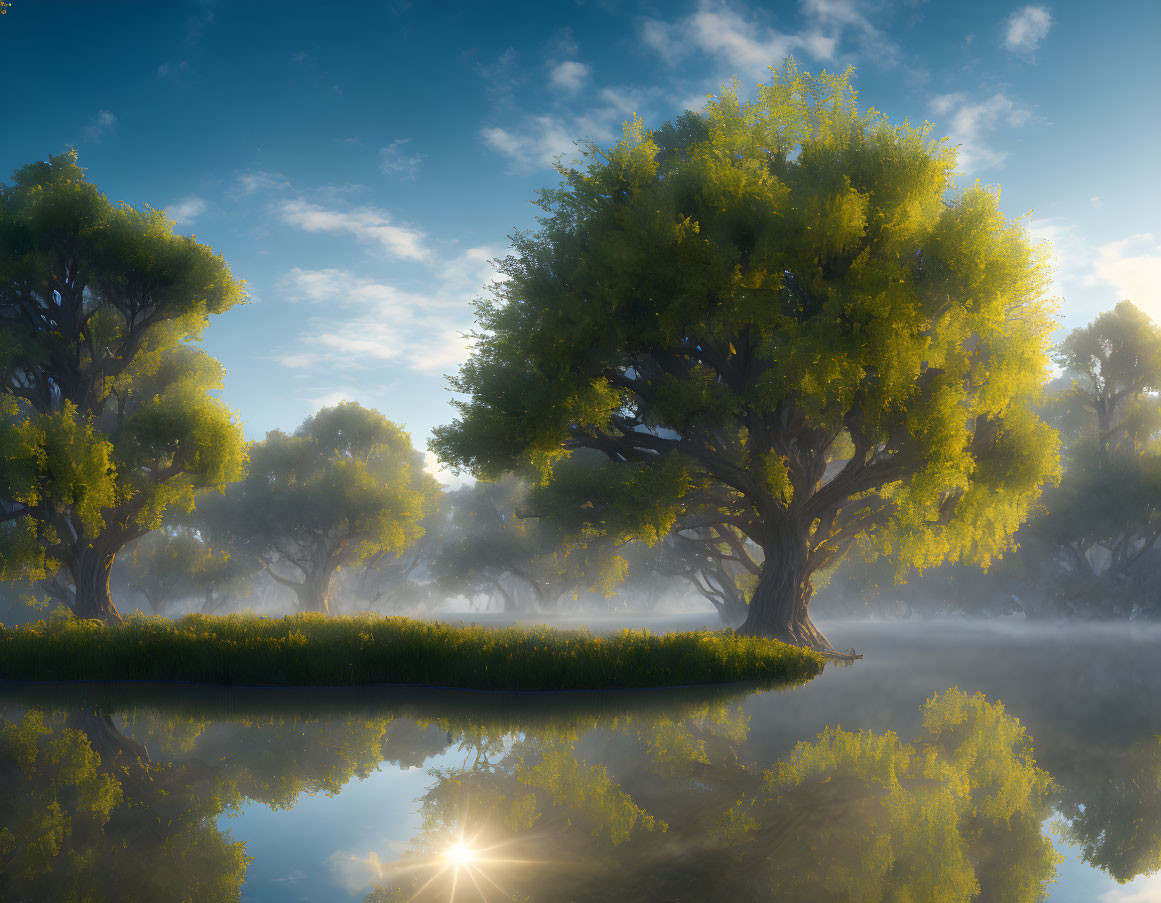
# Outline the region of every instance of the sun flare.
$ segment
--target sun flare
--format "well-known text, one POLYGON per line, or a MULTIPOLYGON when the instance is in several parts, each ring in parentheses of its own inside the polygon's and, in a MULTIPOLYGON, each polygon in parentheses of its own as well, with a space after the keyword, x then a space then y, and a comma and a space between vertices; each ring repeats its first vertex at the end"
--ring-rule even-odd
POLYGON ((478 859, 478 854, 472 847, 470 843, 457 842, 450 845, 444 852, 444 858, 451 864, 458 867, 467 866, 478 859))

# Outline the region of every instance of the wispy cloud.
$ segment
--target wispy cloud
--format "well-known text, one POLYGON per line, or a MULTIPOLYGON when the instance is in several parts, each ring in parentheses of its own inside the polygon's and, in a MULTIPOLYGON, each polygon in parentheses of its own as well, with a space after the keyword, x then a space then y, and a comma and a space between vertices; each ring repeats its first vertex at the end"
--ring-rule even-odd
POLYGON ((580 158, 581 152, 576 141, 588 139, 600 142, 614 141, 620 136, 620 125, 636 113, 642 113, 642 106, 652 98, 652 93, 635 87, 607 87, 599 92, 596 104, 581 113, 572 115, 543 114, 526 116, 518 125, 506 128, 490 127, 482 130, 481 135, 487 146, 511 159, 514 170, 521 171, 552 167, 558 155, 566 165, 580 158))
POLYGON ((1045 7, 1028 5, 1016 11, 1005 21, 1004 44, 1010 50, 1030 53, 1035 52, 1048 33, 1053 22, 1049 9, 1045 7))
MULTIPOLYGON (((1075 224, 1062 219, 1033 217, 1029 225, 1030 236, 1037 241, 1048 241, 1052 247, 1054 262, 1051 294, 1066 299, 1069 308, 1082 298, 1088 299, 1082 310, 1095 302, 1098 310, 1109 310, 1118 300, 1129 299, 1161 325, 1161 241, 1151 233, 1134 234, 1119 240, 1097 244, 1085 238, 1075 224)), ((1081 323, 1069 323, 1070 328, 1081 323)))
POLYGON ((218 4, 217 0, 199 0, 196 4, 197 11, 187 19, 186 28, 186 41, 191 44, 199 42, 216 20, 216 8, 218 4))
POLYGON ((1161 324, 1161 242, 1151 233, 1141 233, 1098 246, 1091 273, 1087 279, 1087 284, 1112 286, 1117 300, 1129 299, 1147 313, 1157 322, 1161 324))
POLYGON ((283 280, 280 286, 287 300, 297 298, 328 307, 327 317, 312 317, 296 351, 276 357, 285 366, 299 370, 336 372, 367 369, 394 363, 422 372, 447 370, 467 359, 469 342, 459 336, 460 329, 446 327, 449 318, 464 319, 469 312, 466 299, 453 300, 402 291, 393 286, 338 269, 306 270, 295 268, 283 280))
POLYGON ((301 198, 283 201, 277 208, 281 220, 286 224, 308 231, 352 236, 358 241, 378 247, 391 256, 408 260, 421 261, 428 259, 431 253, 425 243, 426 235, 413 227, 395 224, 385 211, 372 207, 363 207, 347 210, 328 208, 301 198))
POLYGON ((117 121, 117 117, 108 110, 100 110, 92 122, 86 128, 84 132, 85 140, 90 143, 98 143, 105 137, 112 132, 117 121))
POLYGON ((934 116, 947 125, 952 142, 959 145, 958 167, 961 171, 970 172, 982 167, 997 167, 1002 165, 1008 154, 989 143, 989 135, 1003 125, 1017 128, 1031 120, 1031 111, 1021 106, 1000 91, 988 98, 979 101, 961 93, 938 95, 932 98, 930 105, 934 116))
MULTIPOLYGON (((805 57, 825 62, 853 59, 856 52, 877 67, 895 66, 901 53, 898 43, 889 34, 875 26, 866 12, 883 6, 851 0, 800 0, 800 21, 794 29, 781 25, 763 4, 747 5, 739 0, 699 0, 694 12, 673 20, 646 18, 640 20, 641 41, 661 56, 672 68, 687 62, 690 57, 708 59, 724 77, 737 76, 746 81, 766 78, 770 67, 780 67, 787 56, 805 57)), ((786 4, 771 7, 782 11, 786 4)))
POLYGON ((509 47, 495 60, 476 62, 474 68, 476 73, 484 83, 493 100, 501 104, 510 102, 516 87, 524 81, 525 77, 519 66, 519 56, 515 48, 509 47))
POLYGON ((245 196, 265 191, 279 191, 291 188, 291 183, 282 175, 261 170, 252 170, 240 174, 237 179, 238 185, 245 196))
POLYGON ((379 154, 381 171, 390 175, 396 175, 405 179, 415 179, 425 155, 420 153, 407 153, 407 145, 411 143, 411 138, 395 139, 385 147, 381 148, 379 154))
POLYGON ((464 336, 472 323, 471 301, 494 275, 490 261, 496 254, 491 248, 473 248, 432 267, 433 281, 431 291, 415 292, 340 268, 313 269, 294 268, 280 281, 279 288, 283 300, 325 308, 326 316, 311 317, 297 347, 274 357, 284 366, 303 372, 340 372, 398 364, 415 371, 436 373, 451 370, 467 358, 471 344, 464 336))
POLYGON ((551 168, 558 156, 567 164, 579 156, 573 132, 560 120, 553 116, 541 115, 526 118, 520 126, 514 130, 496 127, 482 129, 481 136, 487 146, 511 159, 515 169, 525 171, 537 168, 551 168))
POLYGON ((157 70, 157 77, 160 79, 180 79, 192 71, 187 61, 181 60, 174 62, 166 62, 160 65, 157 70))
POLYGON ((188 196, 180 201, 165 208, 166 215, 179 224, 185 225, 191 223, 206 212, 209 206, 205 199, 195 196, 188 196))
POLYGON ((575 92, 581 89, 591 74, 591 67, 581 62, 573 60, 565 60, 550 66, 549 77, 551 85, 556 88, 568 92, 575 92))
POLYGON ((804 50, 816 57, 829 58, 834 54, 835 40, 818 33, 803 35, 780 31, 758 20, 752 11, 715 0, 701 0, 692 14, 674 22, 646 18, 642 23, 641 34, 643 41, 671 65, 676 65, 692 54, 708 55, 719 64, 731 67, 739 76, 750 78, 760 76, 772 65, 777 66, 790 54, 804 50))

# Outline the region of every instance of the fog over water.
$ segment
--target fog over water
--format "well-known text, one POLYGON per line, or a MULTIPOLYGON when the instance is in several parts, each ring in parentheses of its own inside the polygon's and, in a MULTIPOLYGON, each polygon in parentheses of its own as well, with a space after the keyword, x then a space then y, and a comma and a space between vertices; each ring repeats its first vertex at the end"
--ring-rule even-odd
MULTIPOLYGON (((50 739, 79 729, 103 758, 115 760, 128 809, 116 807, 100 831, 86 830, 81 801, 64 802, 76 826, 68 843, 89 848, 107 867, 42 870, 22 852, 4 852, 3 899, 52 899, 65 879, 88 887, 96 899, 138 899, 110 896, 110 875, 156 900, 179 899, 188 880, 241 887, 242 900, 609 899, 703 900, 712 898, 813 900, 868 899, 1034 900, 1136 903, 1161 899, 1161 712, 1156 654, 1161 627, 1153 624, 1050 624, 1000 619, 988 621, 829 621, 822 625, 837 647, 853 646, 866 657, 849 666, 832 666, 803 686, 763 690, 739 686, 668 691, 550 694, 491 694, 392 688, 298 690, 108 685, 5 685, 0 705, 9 742, 35 720, 50 739), (137 754, 149 756, 148 779, 134 777, 137 754), (254 858, 244 869, 236 853, 254 858)), ((52 790, 48 771, 16 780, 9 743, 0 798, 34 805, 52 790)), ((646 626, 649 630, 690 629, 706 619, 689 615, 588 619, 592 630, 646 626)), ((36 832, 39 821, 13 804, 4 827, 20 837, 36 832)))

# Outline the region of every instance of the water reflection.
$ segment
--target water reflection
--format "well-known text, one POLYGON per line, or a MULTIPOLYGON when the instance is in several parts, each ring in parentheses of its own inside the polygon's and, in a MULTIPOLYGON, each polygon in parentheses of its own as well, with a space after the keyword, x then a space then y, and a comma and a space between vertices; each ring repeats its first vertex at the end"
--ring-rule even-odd
POLYGON ((1151 874, 1161 869, 1161 736, 1154 736, 1133 743, 1126 748, 1107 752, 1089 768, 1077 773, 1075 779, 1060 784, 1057 807, 1065 818, 1064 837, 1079 848, 1084 861, 1101 869, 1122 884, 1141 874, 1151 874))
MULTIPOLYGON (((370 700, 336 715, 334 701, 261 697, 169 701, 102 697, 65 706, 66 689, 8 689, 0 710, 0 900, 239 900, 250 860, 219 817, 251 802, 289 811, 307 794, 359 793, 359 777, 428 763, 418 829, 402 850, 383 848, 347 855, 351 890, 372 903, 412 900, 685 900, 1034 901, 1050 889, 1060 858, 1044 825, 1058 821, 1058 841, 1073 844, 1087 862, 1120 882, 1161 868, 1161 737, 1148 736, 1121 747, 1116 755, 1080 736, 1067 756, 1056 750, 1061 768, 1050 777, 1022 723, 997 700, 948 688, 922 706, 915 736, 832 725, 813 738, 787 736, 779 756, 754 745, 748 696, 738 691, 673 696, 572 698, 550 708, 488 697, 370 700)), ((321 855, 333 848, 333 838, 318 837, 321 855)))
POLYGON ((233 801, 233 789, 199 761, 151 762, 141 745, 121 734, 107 717, 87 709, 48 713, 36 709, 0 717, 0 899, 114 901, 238 900, 247 865, 243 844, 232 841, 215 827, 214 817, 233 801))

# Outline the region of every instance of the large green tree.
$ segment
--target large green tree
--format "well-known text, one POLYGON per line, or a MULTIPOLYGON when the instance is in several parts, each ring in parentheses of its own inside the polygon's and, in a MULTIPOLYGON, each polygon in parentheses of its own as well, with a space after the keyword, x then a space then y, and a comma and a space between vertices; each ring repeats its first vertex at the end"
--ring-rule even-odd
POLYGON ((158 525, 167 510, 192 507, 196 491, 222 486, 239 476, 245 455, 240 424, 213 391, 222 387, 222 366, 188 342, 199 337, 209 318, 242 301, 244 291, 223 260, 193 238, 173 234, 173 223, 160 211, 113 204, 87 181, 72 151, 17 170, 13 182, 0 190, 0 579, 37 579, 82 617, 118 618, 107 583, 110 569, 120 549, 158 525))
POLYGON ((306 420, 292 436, 276 430, 250 448, 250 464, 247 479, 230 488, 219 510, 206 528, 213 545, 259 556, 271 578, 295 591, 302 610, 328 612, 332 579, 339 568, 384 553, 398 554, 423 537, 423 521, 439 503, 439 485, 423 468, 423 456, 412 447, 409 435, 378 412, 350 402, 323 409, 306 420))
MULTIPOLYGON (((954 185, 955 153, 921 128, 891 125, 877 111, 860 112, 848 75, 800 74, 791 61, 748 103, 728 88, 706 108, 652 134, 635 120, 612 150, 589 146, 586 166, 562 170, 561 187, 541 192, 541 228, 516 236, 495 296, 479 302, 476 352, 450 382, 464 396, 457 421, 438 430, 433 446, 444 461, 485 476, 513 467, 531 467, 550 482, 555 464, 579 448, 599 449, 624 473, 669 483, 657 498, 668 503, 672 524, 687 510, 714 513, 697 524, 737 527, 765 556, 742 630, 830 649, 808 615, 813 574, 835 562, 860 538, 920 569, 948 559, 986 564, 1009 548, 1011 536, 1058 468, 1057 435, 1032 411, 1046 376, 1049 318, 1045 263, 1021 223, 1005 220, 996 191, 954 185), (690 506, 691 492, 715 495, 690 506)), ((656 507, 644 506, 646 532, 660 535, 656 507)))

